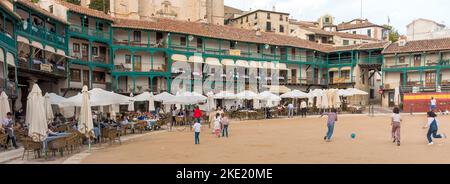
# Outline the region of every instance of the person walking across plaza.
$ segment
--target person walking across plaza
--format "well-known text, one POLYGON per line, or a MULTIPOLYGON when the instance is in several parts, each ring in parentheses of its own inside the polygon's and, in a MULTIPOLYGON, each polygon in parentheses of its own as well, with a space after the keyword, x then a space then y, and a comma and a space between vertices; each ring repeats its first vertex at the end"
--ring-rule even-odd
POLYGON ((434 145, 433 138, 438 139, 447 138, 446 134, 440 134, 436 133, 438 132, 439 123, 437 119, 436 120, 437 115, 433 112, 431 111, 427 113, 428 119, 427 125, 423 128, 428 128, 427 136, 428 144, 429 145, 434 145))
POLYGON ((325 137, 324 138, 327 142, 331 142, 331 139, 334 132, 334 128, 335 124, 338 120, 337 116, 337 112, 336 109, 332 109, 331 112, 326 113, 325 111, 321 116, 322 118, 325 115, 329 116, 328 117, 327 124, 328 130, 325 137))
POLYGON ((430 101, 430 111, 434 111, 435 110, 437 106, 436 107, 437 102, 435 98, 433 96, 430 101))
POLYGON ((227 137, 228 139, 228 131, 229 125, 230 121, 229 123, 229 118, 224 114, 223 113, 221 121, 222 127, 222 137, 227 137))
POLYGON ((293 118, 294 110, 294 106, 292 102, 288 104, 288 118, 293 118))
POLYGON ((399 108, 396 107, 395 109, 394 107, 391 124, 392 126, 392 133, 393 143, 397 143, 397 146, 400 146, 400 125, 402 121, 401 117, 399 113, 400 112, 399 108))
POLYGON ((199 136, 200 138, 201 126, 202 126, 199 122, 195 122, 193 126, 194 132, 194 139, 195 139, 194 141, 196 145, 199 144, 200 144, 200 140, 199 136))
POLYGON ((222 121, 221 114, 219 113, 217 113, 216 116, 214 123, 214 128, 213 133, 219 138, 220 138, 221 124, 221 119, 222 121))
POLYGON ((301 116, 304 118, 306 118, 307 114, 307 105, 306 101, 303 100, 300 105, 301 111, 301 116))

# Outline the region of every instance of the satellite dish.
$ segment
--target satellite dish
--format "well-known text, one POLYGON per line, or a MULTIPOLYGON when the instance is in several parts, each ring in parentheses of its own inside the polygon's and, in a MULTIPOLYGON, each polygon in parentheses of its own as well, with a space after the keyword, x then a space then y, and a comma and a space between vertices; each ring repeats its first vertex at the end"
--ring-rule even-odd
POLYGON ((265 49, 269 49, 270 46, 267 44, 265 44, 264 47, 265 49))

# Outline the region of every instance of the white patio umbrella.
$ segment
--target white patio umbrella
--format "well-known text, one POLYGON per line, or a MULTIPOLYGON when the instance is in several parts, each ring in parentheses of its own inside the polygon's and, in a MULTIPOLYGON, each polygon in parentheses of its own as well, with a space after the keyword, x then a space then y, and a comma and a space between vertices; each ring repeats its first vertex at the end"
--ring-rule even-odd
POLYGON ((48 128, 48 125, 46 119, 44 101, 44 97, 42 96, 42 92, 38 85, 34 84, 32 89, 28 96, 27 101, 26 122, 27 126, 28 124, 29 130, 28 134, 34 141, 41 142, 47 137, 48 128))
POLYGON ((322 97, 321 101, 322 100, 321 108, 324 109, 328 109, 329 105, 328 102, 328 98, 326 90, 325 92, 324 90, 321 97, 322 97))
MULTIPOLYGON (((131 100, 128 105, 128 111, 130 112, 134 112, 135 111, 134 106, 134 101, 136 100, 131 100)), ((130 98, 133 98, 134 97, 133 93, 130 93, 130 98)))
POLYGON ((368 95, 368 93, 364 91, 354 88, 349 88, 346 90, 354 94, 355 95, 368 95))
POLYGON ((261 109, 261 107, 260 100, 256 99, 254 100, 253 101, 253 108, 256 109, 261 109))
POLYGON ((213 93, 208 93, 207 96, 207 111, 211 111, 216 108, 215 102, 214 95, 213 93))
POLYGON ((22 92, 21 88, 18 88, 17 95, 17 99, 15 100, 14 109, 17 111, 21 110, 23 108, 22 99, 22 92))
POLYGON ((288 92, 280 96, 282 98, 297 99, 308 98, 308 94, 298 90, 294 90, 290 92, 288 92))
POLYGON ((7 118, 6 117, 8 112, 11 112, 10 106, 9 104, 8 97, 5 92, 2 92, 0 96, 0 114, 1 112, 0 116, 2 121, 7 118))
POLYGON ((50 101, 50 96, 47 92, 44 97, 45 114, 46 116, 47 122, 48 124, 52 123, 54 117, 52 108, 51 104, 52 105, 50 101))
POLYGON ((163 104, 173 104, 188 105, 192 105, 207 101, 207 97, 204 96, 195 92, 183 92, 185 93, 180 93, 168 100, 163 101, 163 104))
POLYGON ((399 106, 400 104, 400 91, 399 87, 396 87, 394 91, 394 104, 395 106, 399 106))
POLYGON ((338 90, 338 94, 339 96, 348 97, 353 96, 355 95, 351 92, 347 90, 341 89, 338 90))
POLYGON ((222 91, 214 95, 215 100, 216 99, 220 99, 231 100, 236 99, 236 94, 235 94, 231 92, 226 91, 222 91))
POLYGON ((265 91, 263 92, 259 94, 258 93, 257 99, 267 101, 281 101, 281 98, 277 95, 274 94, 269 91, 265 91))
POLYGON ((154 101, 162 102, 168 100, 172 99, 174 96, 175 98, 175 96, 167 92, 164 92, 160 94, 154 96, 154 101))
POLYGON ((87 137, 89 138, 89 150, 90 148, 90 137, 94 135, 93 129, 94 129, 90 100, 90 95, 88 91, 88 87, 84 86, 82 90, 82 98, 83 96, 80 113, 80 117, 78 121, 78 130, 87 137))
POLYGON ((48 93, 49 99, 50 104, 53 105, 58 105, 65 101, 67 99, 54 93, 48 93))
MULTIPOLYGON (((101 89, 97 88, 95 88, 89 91, 88 91, 90 98, 89 98, 91 107, 92 106, 106 106, 116 104, 129 104, 132 100, 133 102, 134 98, 132 98, 101 89)), ((75 106, 77 107, 81 107, 82 101, 83 99, 82 94, 78 94, 78 95, 68 98, 61 103, 59 107, 71 107, 75 106)))
POLYGON ((237 99, 244 100, 252 100, 258 97, 258 94, 252 91, 243 91, 239 93, 236 96, 237 99))

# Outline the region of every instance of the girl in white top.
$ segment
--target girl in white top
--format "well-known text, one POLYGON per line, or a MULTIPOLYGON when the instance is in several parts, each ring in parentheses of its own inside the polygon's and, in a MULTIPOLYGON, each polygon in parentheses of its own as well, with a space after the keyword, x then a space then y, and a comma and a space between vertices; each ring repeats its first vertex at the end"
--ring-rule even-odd
POLYGON ((392 133, 393 143, 397 143, 398 146, 400 146, 400 124, 402 120, 400 115, 399 112, 399 108, 395 107, 397 108, 394 108, 392 118, 391 124, 392 126, 392 133))
POLYGON ((214 134, 220 138, 221 124, 221 117, 219 113, 217 113, 216 116, 214 123, 214 134))

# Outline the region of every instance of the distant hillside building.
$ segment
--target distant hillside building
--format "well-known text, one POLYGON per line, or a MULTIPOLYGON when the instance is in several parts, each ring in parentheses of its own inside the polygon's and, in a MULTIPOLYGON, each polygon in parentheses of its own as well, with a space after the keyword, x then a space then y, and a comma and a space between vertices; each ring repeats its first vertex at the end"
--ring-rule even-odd
POLYGON ((446 25, 435 22, 436 21, 421 18, 415 20, 409 24, 407 26, 407 40, 410 41, 419 40, 432 39, 445 38, 450 37, 450 29, 446 27, 446 25))
POLYGON ((185 21, 200 22, 204 22, 221 25, 224 25, 224 0, 110 0, 110 10, 111 16, 118 18, 122 18, 140 20, 145 20, 153 17, 164 18, 168 18, 185 21))

